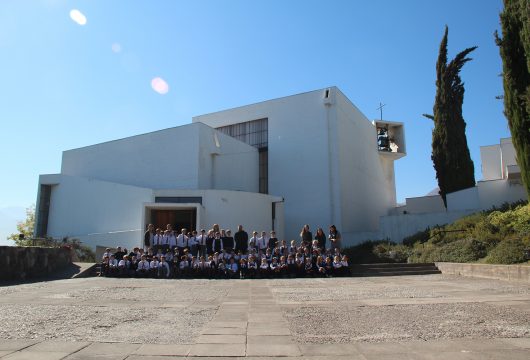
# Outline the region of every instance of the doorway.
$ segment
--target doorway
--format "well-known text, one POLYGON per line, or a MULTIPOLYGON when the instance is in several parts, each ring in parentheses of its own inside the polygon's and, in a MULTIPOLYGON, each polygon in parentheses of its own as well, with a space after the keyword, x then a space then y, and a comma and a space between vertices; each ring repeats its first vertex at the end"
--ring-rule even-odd
POLYGON ((180 233, 181 228, 185 228, 189 231, 196 230, 197 208, 191 209, 164 210, 151 209, 151 223, 157 228, 164 230, 166 229, 167 224, 171 224, 174 230, 178 233, 180 233))

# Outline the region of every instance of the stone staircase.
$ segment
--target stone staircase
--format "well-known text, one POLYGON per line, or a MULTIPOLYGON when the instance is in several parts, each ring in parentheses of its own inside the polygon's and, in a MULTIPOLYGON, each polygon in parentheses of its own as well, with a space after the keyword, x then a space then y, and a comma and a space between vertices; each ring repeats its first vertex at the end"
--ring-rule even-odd
POLYGON ((373 276, 391 276, 414 275, 418 275, 441 274, 441 272, 434 263, 378 263, 374 264, 355 264, 351 266, 352 276, 364 277, 373 276))

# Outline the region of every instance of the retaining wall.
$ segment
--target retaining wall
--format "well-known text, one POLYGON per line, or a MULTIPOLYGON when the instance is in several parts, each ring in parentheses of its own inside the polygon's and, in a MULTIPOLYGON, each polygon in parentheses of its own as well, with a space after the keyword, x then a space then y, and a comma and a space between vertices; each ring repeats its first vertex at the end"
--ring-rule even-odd
POLYGON ((69 249, 59 248, 24 247, 4 246, 0 246, 0 267, 2 270, 0 273, 0 280, 20 280, 45 276, 65 267, 71 263, 71 253, 69 249))
POLYGON ((525 282, 530 283, 530 266, 520 265, 500 265, 480 264, 458 263, 437 262, 436 265, 440 271, 444 274, 465 276, 514 281, 525 282))

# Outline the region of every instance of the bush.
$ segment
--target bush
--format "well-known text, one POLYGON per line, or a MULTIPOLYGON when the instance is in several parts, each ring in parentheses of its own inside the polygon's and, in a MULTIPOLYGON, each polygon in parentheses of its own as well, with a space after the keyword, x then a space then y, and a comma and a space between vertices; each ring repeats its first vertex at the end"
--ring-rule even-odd
POLYGON ((513 238, 501 241, 496 247, 492 249, 488 255, 485 260, 486 263, 495 264, 510 264, 526 262, 525 251, 528 247, 528 244, 526 244, 520 239, 513 238))
POLYGON ((406 262, 411 253, 411 249, 403 245, 399 245, 385 240, 378 240, 374 241, 370 240, 357 245, 345 248, 341 251, 348 256, 351 264, 387 263, 389 262, 394 263, 401 263, 406 262))
POLYGON ((431 230, 428 226, 425 230, 421 231, 418 232, 414 234, 403 239, 403 245, 408 246, 412 246, 417 243, 423 243, 429 240, 431 235, 430 234, 431 230))
POLYGON ((403 241, 412 249, 409 261, 414 262, 432 262, 437 261, 460 262, 471 262, 483 259, 490 263, 499 263, 506 264, 524 261, 524 255, 522 247, 530 247, 530 205, 524 205, 521 201, 513 204, 504 204, 499 208, 493 208, 487 211, 480 212, 466 216, 450 224, 417 233, 403 241))
POLYGON ((486 255, 486 245, 480 241, 473 239, 461 239, 437 246, 433 244, 428 244, 424 247, 415 249, 410 258, 411 262, 425 263, 442 261, 443 262, 470 262, 478 260, 486 255))

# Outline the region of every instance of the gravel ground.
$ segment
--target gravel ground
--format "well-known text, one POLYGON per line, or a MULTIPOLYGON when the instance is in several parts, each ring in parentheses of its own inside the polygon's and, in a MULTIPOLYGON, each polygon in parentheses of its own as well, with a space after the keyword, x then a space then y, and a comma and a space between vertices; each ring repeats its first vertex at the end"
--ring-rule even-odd
POLYGON ((166 308, 162 310, 158 308, 91 307, 87 306, 41 305, 35 310, 35 306, 29 305, 0 305, 0 314, 10 314, 3 319, 0 331, 0 339, 32 339, 47 340, 54 339, 66 341, 91 341, 141 343, 176 344, 182 344, 193 343, 193 339, 197 336, 205 323, 211 320, 218 308, 190 309, 166 308))
POLYGON ((421 339, 422 340, 469 338, 530 337, 530 312, 516 312, 511 308, 504 306, 495 306, 482 303, 453 303, 450 304, 400 305, 382 306, 349 306, 342 304, 341 307, 307 306, 286 310, 289 326, 295 340, 300 343, 345 343, 353 341, 374 342, 421 339))
POLYGON ((0 287, 0 339, 28 339, 74 341, 126 342, 164 344, 194 344, 201 332, 215 318, 219 322, 218 312, 235 304, 242 311, 253 311, 253 306, 261 312, 282 309, 294 340, 301 344, 325 343, 372 342, 468 338, 483 339, 505 337, 530 338, 530 284, 520 284, 491 280, 432 275, 412 277, 254 280, 172 280, 93 278, 65 280, 0 287), (259 294, 272 293, 265 301, 259 294))

